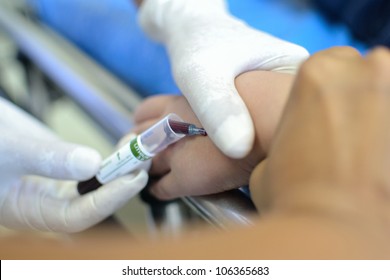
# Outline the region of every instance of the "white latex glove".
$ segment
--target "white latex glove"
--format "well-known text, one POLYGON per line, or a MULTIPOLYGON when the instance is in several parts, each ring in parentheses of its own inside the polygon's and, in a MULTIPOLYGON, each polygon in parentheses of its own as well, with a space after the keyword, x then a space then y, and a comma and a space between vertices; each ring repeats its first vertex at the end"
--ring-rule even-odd
POLYGON ((67 143, 60 140, 49 130, 30 116, 6 101, 0 98, 0 208, 0 224, 13 229, 32 229, 61 232, 75 232, 83 230, 101 221, 113 213, 144 187, 147 181, 147 173, 143 171, 120 178, 88 194, 81 196, 77 193, 76 182, 62 180, 85 180, 93 176, 97 171, 101 162, 99 154, 94 150, 78 145, 67 143))
POLYGON ((244 157, 252 148, 254 137, 254 129, 248 110, 235 89, 234 78, 245 71, 259 69, 293 73, 302 61, 308 57, 308 52, 302 47, 286 42, 254 29, 229 14, 224 0, 144 0, 140 8, 139 20, 142 27, 151 37, 165 44, 168 50, 173 70, 173 74, 176 82, 215 144, 227 155, 234 158, 244 157))

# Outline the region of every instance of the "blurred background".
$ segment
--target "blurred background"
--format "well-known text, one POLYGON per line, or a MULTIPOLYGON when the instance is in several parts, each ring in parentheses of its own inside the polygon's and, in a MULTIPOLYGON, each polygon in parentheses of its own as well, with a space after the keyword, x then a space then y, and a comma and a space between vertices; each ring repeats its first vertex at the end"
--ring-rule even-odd
MULTIPOLYGON (((164 48, 146 37, 137 25, 137 9, 131 0, 0 0, 0 94, 45 123, 66 140, 91 146, 105 156, 112 152, 118 140, 132 128, 132 112, 145 96, 164 92, 181 94, 172 78, 168 57, 164 48)), ((246 0, 242 1, 228 0, 229 8, 232 14, 242 19, 252 26, 303 46, 311 53, 333 46, 344 45, 354 46, 364 53, 369 46, 378 43, 370 37, 355 31, 353 21, 336 21, 344 16, 335 14, 337 7, 332 5, 333 1, 246 0), (319 6, 323 8, 324 13, 318 11, 319 6)), ((136 197, 106 222, 124 230, 134 237, 142 236, 177 235, 188 227, 201 224, 224 229, 229 223, 249 224, 255 211, 249 197, 239 190, 227 193, 203 197, 189 197, 165 203, 145 197, 136 197)), ((355 1, 344 1, 350 5, 355 1)))

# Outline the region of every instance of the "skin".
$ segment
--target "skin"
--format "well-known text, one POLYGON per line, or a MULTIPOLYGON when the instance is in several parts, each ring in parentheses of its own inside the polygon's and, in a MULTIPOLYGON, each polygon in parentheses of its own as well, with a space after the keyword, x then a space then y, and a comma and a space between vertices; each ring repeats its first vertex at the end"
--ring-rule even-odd
POLYGON ((390 115, 390 52, 385 49, 377 49, 363 59, 355 50, 348 48, 336 48, 317 54, 304 64, 294 86, 278 131, 269 154, 268 160, 257 166, 252 175, 251 186, 254 200, 258 208, 265 212, 276 209, 283 212, 290 213, 303 211, 307 213, 317 213, 341 223, 349 222, 361 232, 370 232, 380 240, 380 233, 384 233, 383 238, 388 241, 390 230, 390 178, 388 171, 390 164, 390 127, 387 121, 390 115))
POLYGON ((258 165, 252 173, 250 183, 253 198, 262 215, 252 227, 234 227, 225 232, 206 230, 186 235, 176 239, 140 240, 132 242, 126 237, 112 231, 108 234, 90 235, 74 246, 65 246, 54 243, 16 237, 0 240, 2 258, 39 258, 114 259, 319 259, 390 259, 390 177, 388 171, 390 167, 390 122, 390 51, 382 49, 377 49, 364 58, 351 48, 335 48, 316 54, 305 63, 298 74, 270 148, 267 160, 258 165))

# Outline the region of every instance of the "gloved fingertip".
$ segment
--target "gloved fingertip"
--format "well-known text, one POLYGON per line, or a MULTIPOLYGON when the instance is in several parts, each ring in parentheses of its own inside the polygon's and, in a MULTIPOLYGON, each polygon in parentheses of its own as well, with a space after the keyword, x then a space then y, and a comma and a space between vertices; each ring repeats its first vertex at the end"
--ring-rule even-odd
POLYGON ((100 166, 102 159, 100 155, 96 150, 86 147, 76 147, 68 156, 67 163, 67 167, 69 172, 74 179, 79 180, 84 180, 90 178, 96 174, 100 166))
POLYGON ((71 221, 71 226, 68 222, 68 227, 67 231, 71 232, 75 232, 83 230, 101 221, 111 215, 126 203, 130 199, 140 192, 146 185, 148 178, 147 172, 145 170, 141 170, 119 178, 107 184, 92 192, 90 192, 73 200, 71 204, 67 206, 66 221, 71 221))
POLYGON ((213 135, 209 135, 213 138, 214 142, 220 149, 223 153, 232 158, 239 159, 245 157, 251 150, 253 146, 254 140, 254 130, 253 126, 251 122, 246 124, 238 118, 228 118, 220 125, 213 135))
POLYGON ((94 196, 94 207, 98 213, 102 216, 112 213, 121 207, 130 199, 136 195, 146 186, 148 179, 148 173, 144 170, 140 170, 119 178, 101 187, 90 195, 94 196))
POLYGON ((301 60, 303 59, 307 59, 310 55, 309 51, 305 48, 304 47, 299 45, 295 45, 296 47, 296 51, 295 49, 296 55, 296 57, 301 60))
POLYGON ((123 184, 127 184, 125 185, 132 184, 132 185, 134 184, 142 186, 142 188, 145 186, 148 180, 148 174, 146 170, 141 169, 134 172, 121 178, 123 184))
POLYGON ((98 191, 103 192, 107 195, 111 196, 114 193, 121 193, 122 198, 131 197, 140 191, 146 186, 148 179, 148 173, 144 170, 138 170, 127 175, 121 177, 101 187, 98 191))

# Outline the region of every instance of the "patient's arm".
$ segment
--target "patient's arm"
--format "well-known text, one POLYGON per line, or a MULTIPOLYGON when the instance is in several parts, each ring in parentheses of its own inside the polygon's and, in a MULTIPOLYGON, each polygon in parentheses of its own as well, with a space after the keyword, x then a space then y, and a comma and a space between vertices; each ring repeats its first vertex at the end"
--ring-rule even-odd
MULTIPOLYGON (((252 151, 246 158, 239 160, 229 158, 219 151, 208 137, 188 137, 176 143, 154 158, 150 174, 156 178, 151 185, 151 190, 153 194, 162 199, 166 199, 189 195, 200 195, 220 192, 249 184, 249 178, 253 169, 265 156, 271 141, 274 130, 276 126, 293 80, 293 75, 261 71, 254 71, 240 75, 236 80, 236 87, 247 105, 255 124, 256 136, 255 144, 252 151)), ((186 121, 201 125, 189 106, 184 97, 163 95, 147 99, 138 109, 135 115, 137 133, 142 131, 165 115, 172 112, 176 113, 186 121)))

